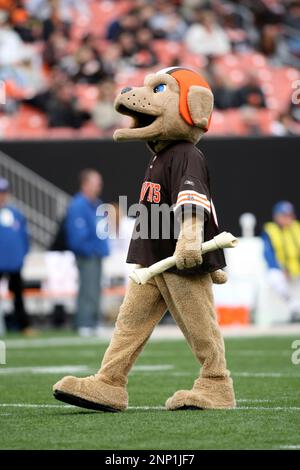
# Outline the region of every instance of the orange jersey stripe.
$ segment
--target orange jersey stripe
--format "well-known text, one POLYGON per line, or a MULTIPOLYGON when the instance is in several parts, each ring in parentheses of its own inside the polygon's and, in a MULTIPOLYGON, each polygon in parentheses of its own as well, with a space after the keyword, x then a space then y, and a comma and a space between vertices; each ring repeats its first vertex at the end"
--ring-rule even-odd
POLYGON ((202 201, 193 200, 191 201, 190 199, 186 198, 187 199, 182 199, 182 200, 177 202, 176 206, 183 205, 181 204, 188 203, 198 205, 200 205, 206 208, 210 211, 210 205, 207 204, 202 201))
POLYGON ((177 200, 176 204, 177 204, 183 201, 187 201, 191 203, 195 202, 199 202, 208 207, 209 209, 210 207, 210 203, 206 200, 197 196, 193 196, 193 198, 192 199, 187 196, 180 196, 177 200))

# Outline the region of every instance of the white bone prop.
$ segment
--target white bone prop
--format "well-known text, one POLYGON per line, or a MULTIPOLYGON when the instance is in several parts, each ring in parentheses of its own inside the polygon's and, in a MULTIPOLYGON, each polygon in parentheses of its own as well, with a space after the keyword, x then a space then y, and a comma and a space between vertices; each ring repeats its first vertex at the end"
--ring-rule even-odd
MULTIPOLYGON (((132 280, 138 284, 145 284, 153 277, 175 266, 176 264, 175 255, 164 259, 154 264, 147 268, 138 268, 134 270, 129 276, 132 280)), ((202 246, 202 254, 213 251, 218 249, 229 248, 235 248, 238 242, 238 239, 228 232, 222 232, 216 236, 212 239, 203 243, 202 246)))

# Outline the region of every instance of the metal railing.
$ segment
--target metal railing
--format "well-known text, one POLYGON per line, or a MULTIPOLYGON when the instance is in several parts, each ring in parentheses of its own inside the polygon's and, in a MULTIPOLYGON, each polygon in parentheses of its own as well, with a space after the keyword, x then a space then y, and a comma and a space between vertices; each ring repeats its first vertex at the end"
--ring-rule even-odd
POLYGON ((0 151, 0 176, 8 179, 12 187, 13 198, 13 202, 23 213, 27 217, 28 226, 32 242, 35 247, 43 249, 48 248, 56 233, 58 228, 58 223, 65 213, 70 197, 69 195, 45 179, 4 153, 0 151))

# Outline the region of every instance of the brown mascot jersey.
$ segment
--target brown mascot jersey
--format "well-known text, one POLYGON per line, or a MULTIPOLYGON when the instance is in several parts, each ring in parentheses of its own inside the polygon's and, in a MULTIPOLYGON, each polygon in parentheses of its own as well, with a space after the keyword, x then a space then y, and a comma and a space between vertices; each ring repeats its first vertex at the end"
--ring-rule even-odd
MULTIPOLYGON (((204 241, 209 240, 219 233, 215 210, 211 199, 209 178, 207 166, 202 154, 193 144, 186 141, 179 141, 170 145, 151 158, 145 176, 141 191, 140 204, 147 208, 148 234, 151 234, 151 205, 161 206, 165 204, 175 209, 171 211, 170 223, 171 227, 170 232, 171 236, 164 240, 162 236, 163 216, 159 220, 159 233, 157 238, 132 238, 128 253, 127 262, 138 264, 147 267, 154 263, 174 254, 177 240, 174 235, 174 220, 183 205, 188 205, 195 209, 203 209, 205 217, 204 230, 204 241)), ((203 255, 203 264, 192 269, 180 271, 175 268, 169 270, 178 274, 201 273, 206 273, 214 271, 225 266, 225 260, 223 250, 217 250, 203 255)), ((139 217, 137 218, 133 234, 141 232, 139 217)))

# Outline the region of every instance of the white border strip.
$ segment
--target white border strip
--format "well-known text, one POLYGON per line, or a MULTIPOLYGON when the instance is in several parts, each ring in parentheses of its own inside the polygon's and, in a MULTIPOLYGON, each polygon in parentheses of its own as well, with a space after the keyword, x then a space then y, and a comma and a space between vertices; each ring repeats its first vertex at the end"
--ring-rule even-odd
MULTIPOLYGON (((62 409, 67 408, 71 408, 76 409, 77 407, 71 405, 41 404, 19 403, 0 403, 0 408, 17 408, 40 409, 46 408, 50 409, 54 408, 58 408, 62 409)), ((273 407, 259 406, 236 406, 238 407, 226 410, 212 410, 215 411, 230 411, 241 410, 270 411, 300 411, 300 406, 277 406, 273 407)), ((130 406, 127 410, 143 410, 148 411, 154 410, 167 411, 164 406, 130 406)))

